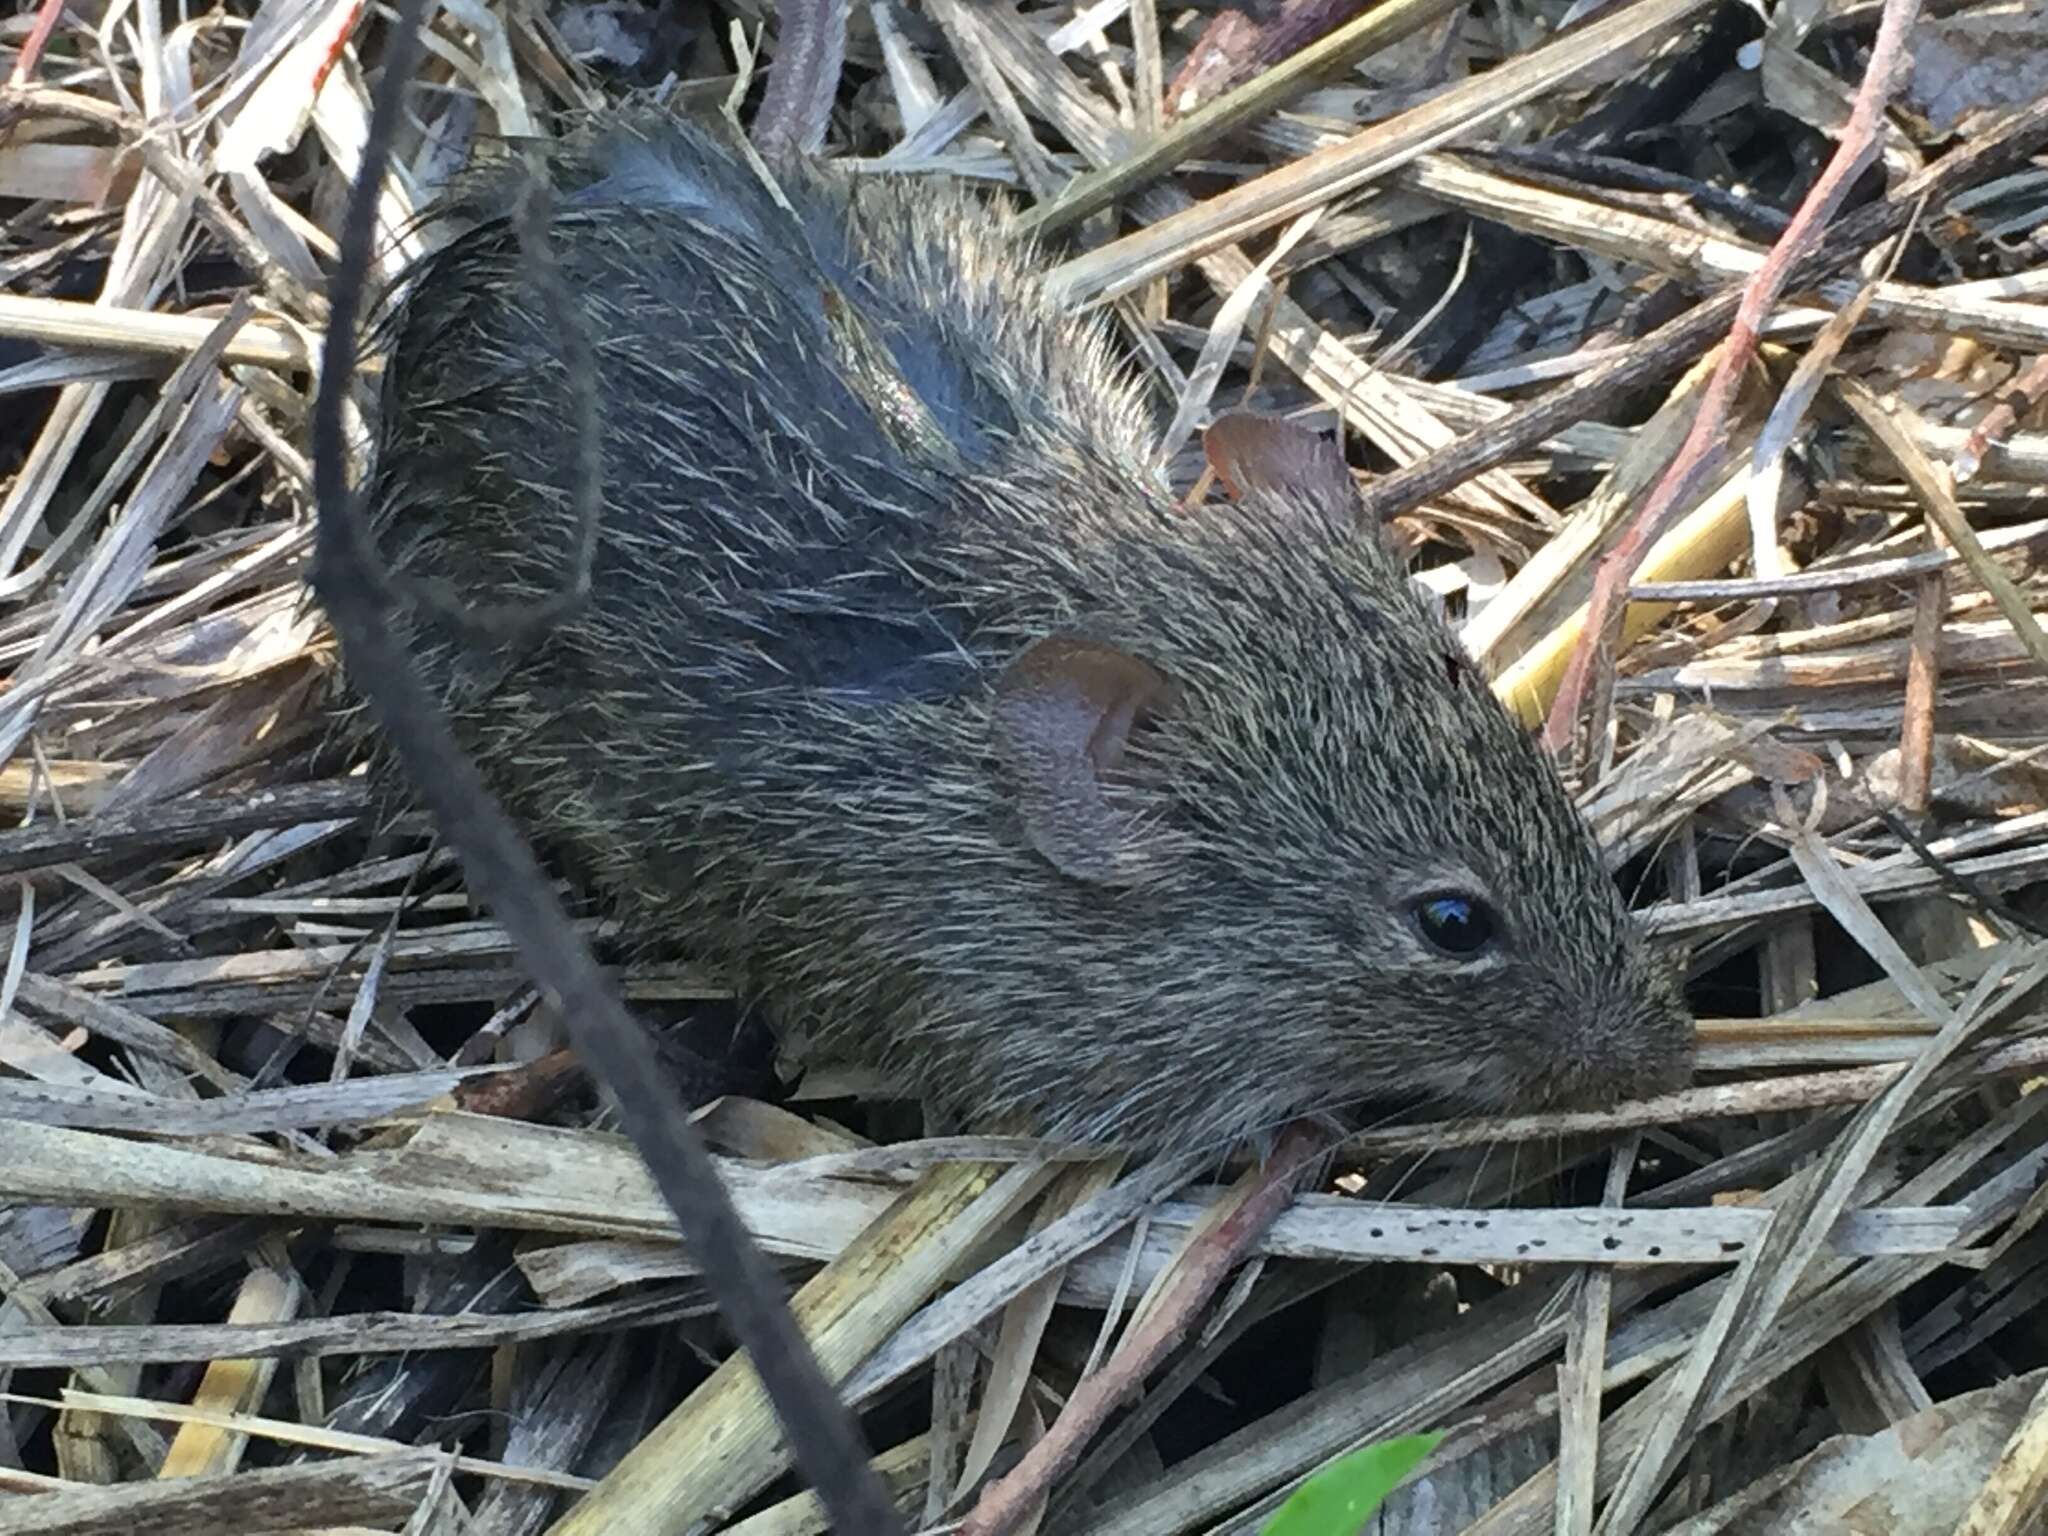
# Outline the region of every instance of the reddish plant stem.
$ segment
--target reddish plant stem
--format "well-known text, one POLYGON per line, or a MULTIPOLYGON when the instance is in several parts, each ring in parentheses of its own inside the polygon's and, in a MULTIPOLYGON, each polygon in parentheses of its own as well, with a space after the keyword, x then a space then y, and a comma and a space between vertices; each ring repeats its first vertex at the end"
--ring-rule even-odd
MULTIPOLYGON (((31 83, 40 62, 41 56, 63 10, 63 0, 41 0, 33 25, 23 44, 7 83, 10 88, 21 88, 31 83)), ((10 121, 0 121, 0 132, 10 126, 10 121)))
POLYGON ((1985 458, 2018 424, 2020 419, 2048 394, 2048 354, 2036 357, 2002 392, 1996 404, 1969 435, 1951 465, 1954 482, 1961 484, 1977 475, 1985 458))
POLYGON ((1160 1296, 1149 1318, 1126 1338, 1103 1368, 1077 1385, 1055 1423, 1008 1474, 987 1487, 960 1528, 958 1536, 1006 1536, 1076 1464, 1092 1436, 1180 1342, 1225 1278, 1290 1202, 1300 1173, 1329 1149, 1333 1138, 1310 1122, 1297 1122, 1285 1131, 1260 1170, 1261 1177, 1235 1209, 1186 1251, 1178 1280, 1160 1296))
POLYGON ((1948 584, 1944 572, 1937 571, 1922 579, 1918 587, 1903 703, 1900 742, 1899 809, 1907 815, 1922 815, 1928 808, 1931 795, 1935 738, 1935 714, 1939 685, 1939 649, 1941 630, 1947 607, 1948 584))
POLYGON ((310 86, 310 94, 317 98, 333 70, 343 59, 347 44, 365 14, 366 6, 363 0, 355 0, 340 10, 327 22, 331 44, 316 68, 310 86))
MULTIPOLYGON (((1905 45, 1917 16, 1919 0, 1886 0, 1870 61, 1836 151, 1772 251, 1746 285, 1688 439, 1624 535, 1597 565, 1583 630, 1548 717, 1544 742, 1554 753, 1568 750, 1575 736, 1595 667, 1611 657, 1625 611, 1627 586, 1648 551, 1674 521, 1710 453, 1722 437, 1738 381, 1755 356, 1762 325, 1781 296, 1794 267, 1818 245, 1823 228, 1839 208, 1851 186, 1877 154, 1883 114, 1906 59, 1905 45)), ((1594 721, 1593 739, 1604 733, 1604 722, 1594 721)))

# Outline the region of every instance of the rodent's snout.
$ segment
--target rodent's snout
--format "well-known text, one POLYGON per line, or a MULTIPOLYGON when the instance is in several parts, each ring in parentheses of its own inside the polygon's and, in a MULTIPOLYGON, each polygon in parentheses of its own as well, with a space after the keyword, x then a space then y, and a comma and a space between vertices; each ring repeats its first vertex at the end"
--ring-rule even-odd
POLYGON ((1541 1096, 1549 1105, 1562 1109, 1598 1109, 1620 1101, 1674 1091, 1690 1084, 1696 1052, 1696 1032, 1693 1018, 1676 986, 1660 980, 1639 992, 1605 1001, 1583 1011, 1568 1031, 1555 1076, 1541 1096))

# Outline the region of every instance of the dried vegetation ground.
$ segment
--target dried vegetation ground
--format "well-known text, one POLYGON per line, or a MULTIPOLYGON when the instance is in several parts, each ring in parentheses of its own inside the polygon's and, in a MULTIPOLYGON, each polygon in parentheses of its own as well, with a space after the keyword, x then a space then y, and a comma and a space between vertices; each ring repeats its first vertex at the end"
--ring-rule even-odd
MULTIPOLYGON (((1688 952, 1704 1042, 1698 1088, 1617 1118, 1374 1132, 1272 1227, 1255 1262, 1040 1513, 1049 1531, 1251 1531, 1304 1474, 1357 1442, 1422 1427, 1454 1431, 1381 1519, 1385 1532, 2016 1532, 2043 1527, 2048 1389, 2043 878, 2048 862, 2047 434, 2035 405, 2048 346, 2048 9, 2010 0, 1909 13, 1912 68, 1856 113, 1881 16, 1872 3, 1584 0, 1026 4, 860 4, 828 149, 876 174, 968 175, 1033 206, 1075 302, 1106 302, 1154 375, 1178 484, 1207 409, 1243 399, 1342 427, 1365 481, 1513 705, 1571 749, 1588 806, 1657 934, 1688 952), (1863 133, 1871 144, 1751 349, 1719 346, 1801 201, 1863 133), (1636 592, 1616 642, 1581 650, 1600 569, 1636 592)), ((416 825, 372 826, 316 709, 332 649, 300 586, 310 540, 305 431, 323 282, 390 19, 351 0, 228 0, 210 9, 80 0, 0 18, 0 576, 0 932, 0 1532, 821 1530, 674 1244, 665 1210, 562 1056, 507 944, 416 825)), ((1236 1173, 1052 1160, 1028 1145, 926 1142, 884 1085, 811 1074, 793 1095, 729 1096, 704 1114, 747 1221, 786 1270, 915 1524, 944 1524, 1102 1361, 1190 1234, 1240 1195, 1236 1173)), ((448 3, 386 199, 385 270, 409 253, 402 225, 480 131, 548 131, 561 112, 644 87, 717 111, 772 11, 756 2, 448 3)), ((635 1003, 700 1042, 731 1036, 729 1008, 684 964, 628 972, 635 1003)))

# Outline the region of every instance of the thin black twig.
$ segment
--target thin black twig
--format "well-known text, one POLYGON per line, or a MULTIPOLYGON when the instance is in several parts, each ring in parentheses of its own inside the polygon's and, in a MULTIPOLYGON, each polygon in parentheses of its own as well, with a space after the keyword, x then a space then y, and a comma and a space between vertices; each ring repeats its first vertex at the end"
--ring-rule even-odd
POLYGON ((2036 937, 2048 939, 2048 926, 2024 914, 1937 853, 1892 808, 1874 803, 1873 809, 1889 830, 1903 842, 1953 896, 1965 904, 2036 937))

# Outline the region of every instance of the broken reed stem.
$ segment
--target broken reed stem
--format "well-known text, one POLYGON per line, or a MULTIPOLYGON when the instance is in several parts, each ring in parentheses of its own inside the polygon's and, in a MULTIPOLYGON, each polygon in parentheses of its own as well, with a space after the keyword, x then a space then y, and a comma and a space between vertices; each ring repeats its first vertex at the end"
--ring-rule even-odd
MULTIPOLYGON (((1905 46, 1918 12, 1918 0, 1886 0, 1871 57, 1837 150, 1768 257, 1746 285, 1692 431, 1667 472, 1619 542, 1598 562, 1585 626, 1550 712, 1544 743, 1554 752, 1565 752, 1575 739, 1595 666, 1609 664, 1631 577, 1693 486, 1711 450, 1721 437, 1738 378, 1755 356, 1762 326, 1783 292, 1795 267, 1818 246, 1822 230, 1866 166, 1877 156, 1883 112, 1906 60, 1905 46)), ((1604 720, 1589 725, 1589 738, 1596 743, 1605 736, 1604 720)))
POLYGON ((1184 1253, 1179 1277, 1157 1297, 1151 1312, 1124 1341, 1104 1367, 1078 1385, 1048 1432, 1005 1476, 990 1484, 960 1528, 960 1536, 1008 1536, 1078 1461, 1091 1438, 1114 1411, 1176 1347, 1232 1269, 1289 1204, 1302 1171, 1330 1148, 1326 1132, 1300 1121, 1283 1132, 1275 1148, 1255 1172, 1236 1208, 1184 1253))
POLYGON ((780 37, 767 85, 752 126, 752 139, 765 154, 814 153, 821 147, 837 95, 844 60, 850 0, 789 0, 777 6, 780 37))

